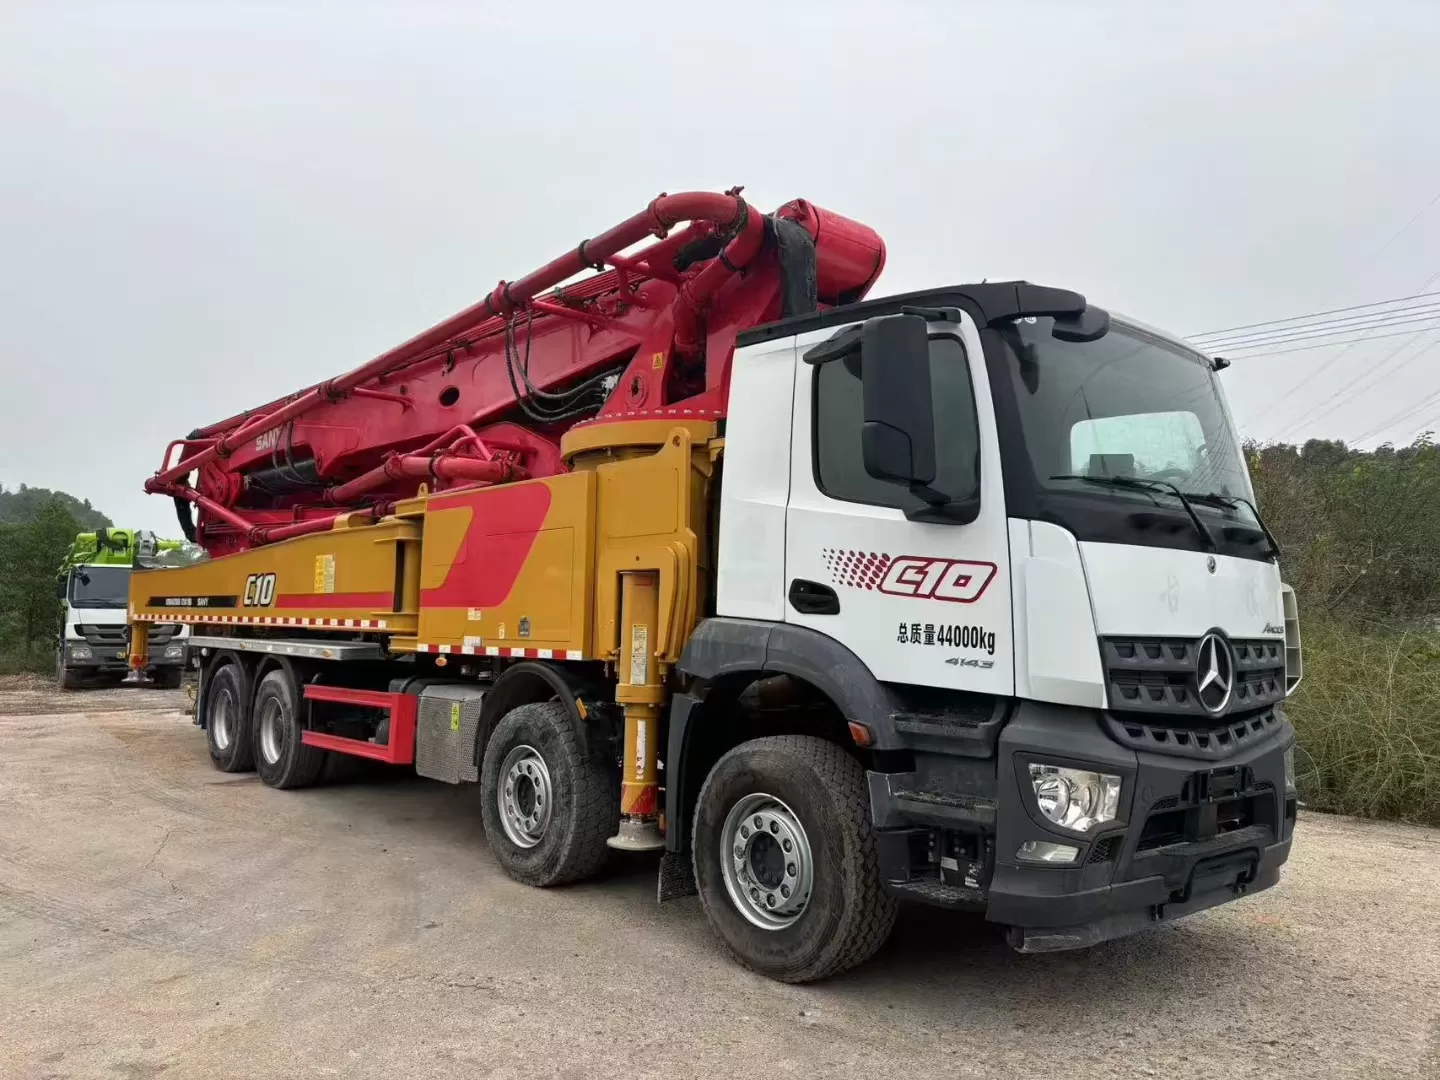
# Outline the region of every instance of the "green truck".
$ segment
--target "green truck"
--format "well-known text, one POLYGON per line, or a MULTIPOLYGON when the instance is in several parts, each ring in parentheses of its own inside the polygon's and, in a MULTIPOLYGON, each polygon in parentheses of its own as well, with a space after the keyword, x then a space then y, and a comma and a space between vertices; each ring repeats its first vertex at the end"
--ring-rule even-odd
MULTIPOLYGON (((63 619, 57 644, 56 675, 60 687, 71 690, 89 684, 122 681, 128 674, 127 608, 130 572, 134 566, 151 567, 190 561, 189 546, 180 541, 158 539, 149 531, 111 528, 78 534, 58 569, 57 596, 63 606, 63 619)), ((145 673, 158 687, 175 688, 181 686, 189 628, 181 624, 149 624, 149 665, 145 673)))

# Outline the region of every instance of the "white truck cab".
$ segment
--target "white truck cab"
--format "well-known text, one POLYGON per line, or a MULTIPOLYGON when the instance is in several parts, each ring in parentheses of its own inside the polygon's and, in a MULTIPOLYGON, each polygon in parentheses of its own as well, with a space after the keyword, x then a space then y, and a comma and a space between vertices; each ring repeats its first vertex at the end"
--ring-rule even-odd
POLYGON ((741 336, 733 363, 721 498, 715 618, 700 624, 681 663, 698 706, 727 671, 754 667, 799 678, 836 702, 871 753, 870 814, 887 890, 944 906, 974 909, 1009 927, 1014 945, 1028 952, 1086 945, 1273 885, 1289 852, 1297 804, 1284 700, 1299 678, 1298 627, 1217 375, 1223 365, 1182 342, 1098 308, 1069 291, 1011 282, 932 290, 790 319, 741 336))
MULTIPOLYGON (((79 535, 61 572, 56 587, 63 613, 56 663, 57 682, 67 690, 94 683, 120 681, 129 673, 127 624, 130 574, 137 557, 143 565, 155 556, 157 544, 152 535, 141 531, 103 530, 79 535)), ((161 687, 177 688, 181 685, 189 626, 177 624, 150 624, 148 629, 150 648, 146 674, 161 687)))

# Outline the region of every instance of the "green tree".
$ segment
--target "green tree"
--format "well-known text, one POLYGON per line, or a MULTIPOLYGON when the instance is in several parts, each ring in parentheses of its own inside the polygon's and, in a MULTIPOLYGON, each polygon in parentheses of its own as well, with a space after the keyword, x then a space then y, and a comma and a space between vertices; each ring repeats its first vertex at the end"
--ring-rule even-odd
POLYGON ((56 500, 70 513, 77 523, 77 532, 112 527, 113 523, 108 517, 93 507, 88 499, 83 500, 61 491, 30 487, 22 484, 16 490, 8 490, 0 485, 0 524, 19 524, 32 520, 42 506, 56 500))
POLYGON ((0 644, 8 654, 31 658, 49 651, 44 648, 58 630, 60 606, 55 595, 57 569, 79 528, 75 518, 61 499, 52 498, 39 503, 32 519, 22 524, 0 525, 0 644))

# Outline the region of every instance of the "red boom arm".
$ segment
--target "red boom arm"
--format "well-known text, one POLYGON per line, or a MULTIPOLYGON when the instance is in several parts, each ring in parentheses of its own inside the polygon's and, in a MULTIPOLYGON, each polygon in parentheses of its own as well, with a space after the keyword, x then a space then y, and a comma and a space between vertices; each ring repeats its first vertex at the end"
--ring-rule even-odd
POLYGON ((514 282, 500 282, 485 299, 344 375, 194 433, 167 449, 167 465, 146 482, 146 491, 167 494, 200 510, 195 536, 213 555, 329 528, 337 514, 370 508, 378 513, 425 481, 433 490, 562 472, 558 438, 574 424, 659 415, 724 416, 735 336, 757 325, 801 310, 862 298, 884 266, 884 244, 871 229, 797 199, 768 217, 751 208, 735 191, 660 195, 643 211, 514 282), (621 253, 649 236, 659 238, 634 256, 621 253), (600 271, 568 287, 557 286, 587 269, 600 271))

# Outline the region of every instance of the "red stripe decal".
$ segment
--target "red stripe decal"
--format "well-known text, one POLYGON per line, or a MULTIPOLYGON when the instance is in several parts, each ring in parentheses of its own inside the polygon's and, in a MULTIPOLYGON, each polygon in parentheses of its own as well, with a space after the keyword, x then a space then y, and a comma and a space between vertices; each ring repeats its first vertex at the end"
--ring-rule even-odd
POLYGON ((469 527, 442 585, 422 591, 422 604, 436 607, 495 607, 508 598, 550 508, 551 493, 543 482, 495 487, 431 502, 436 511, 468 505, 473 511, 469 527))
POLYGON ((319 610, 362 609, 366 611, 392 610, 394 605, 394 593, 339 593, 313 594, 282 594, 277 596, 273 605, 277 608, 305 608, 319 610))

